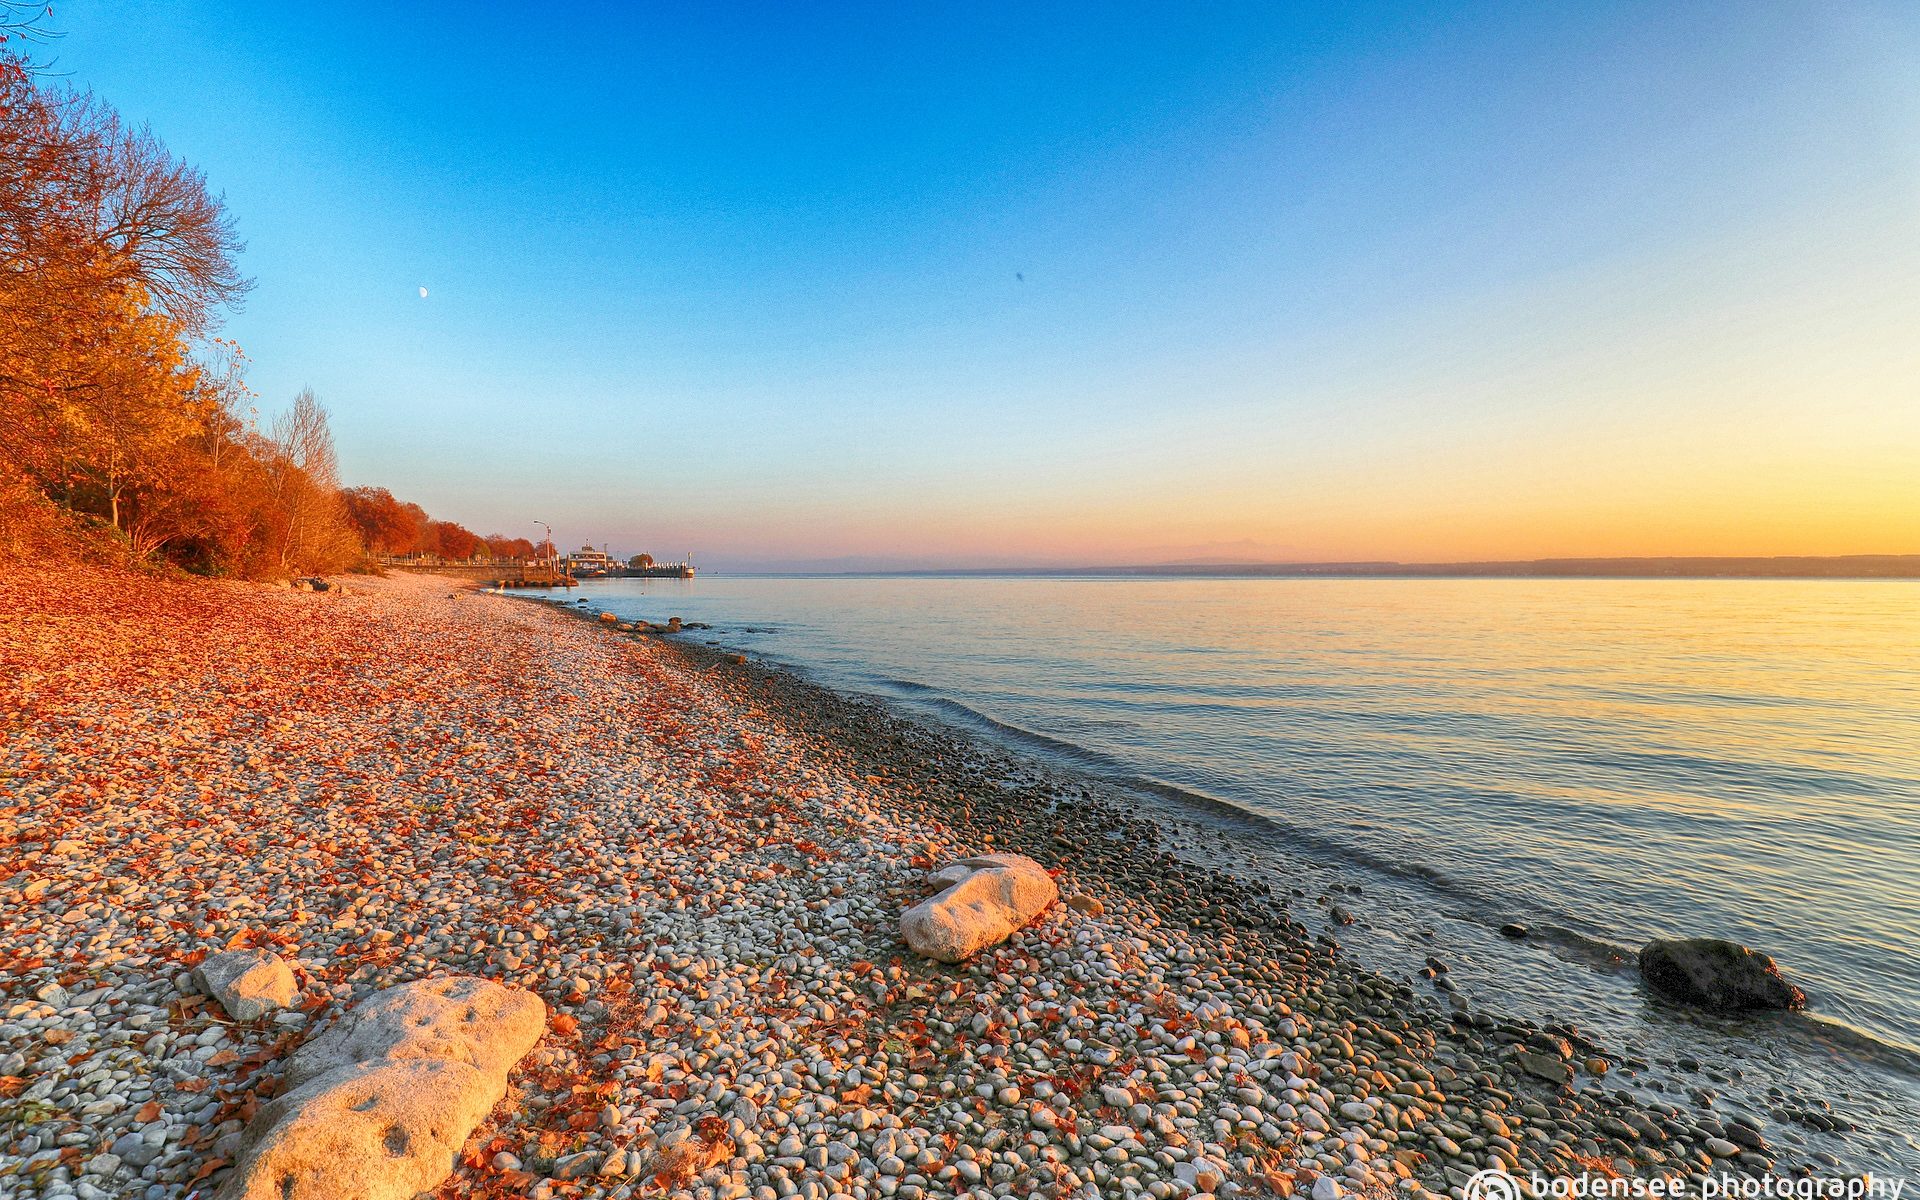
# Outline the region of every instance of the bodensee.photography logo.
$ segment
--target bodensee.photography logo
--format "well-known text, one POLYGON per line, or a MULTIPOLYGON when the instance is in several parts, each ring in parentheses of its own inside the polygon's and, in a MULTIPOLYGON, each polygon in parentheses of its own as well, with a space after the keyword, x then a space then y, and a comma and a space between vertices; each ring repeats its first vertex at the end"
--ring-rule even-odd
POLYGON ((1534 1172, 1523 1178, 1496 1167, 1473 1174, 1465 1186, 1465 1200, 1620 1200, 1639 1200, 1643 1198, 1696 1197, 1700 1200, 1901 1200, 1908 1180, 1869 1175, 1836 1178, 1767 1176, 1759 1177, 1727 1174, 1709 1175, 1696 1180, 1647 1179, 1597 1176, 1548 1176, 1534 1172))

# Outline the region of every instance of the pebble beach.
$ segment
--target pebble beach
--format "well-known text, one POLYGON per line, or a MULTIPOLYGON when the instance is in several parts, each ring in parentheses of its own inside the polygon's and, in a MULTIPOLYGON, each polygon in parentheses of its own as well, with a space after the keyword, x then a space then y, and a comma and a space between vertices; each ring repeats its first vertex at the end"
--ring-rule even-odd
POLYGON ((1476 1171, 1686 1179, 1838 1166, 1782 1157, 1769 1130, 1698 1107, 1653 1103, 1614 1086, 1621 1056, 1570 1025, 1535 1026, 1367 971, 1337 944, 1344 897, 1216 873, 1173 854, 1162 829, 1096 793, 738 656, 426 576, 350 577, 323 593, 224 583, 86 575, 0 585, 0 1197, 210 1197, 230 1175, 249 1121, 279 1091, 288 1054, 376 992, 414 980, 477 975, 539 995, 548 1024, 438 1191, 441 1196, 671 1197, 675 1200, 920 1200, 927 1197, 1462 1196, 1476 1171), (1053 874, 1061 900, 1004 942, 956 965, 919 958, 900 941, 900 913, 934 891, 928 876, 955 861, 996 851, 1029 856, 1053 874), (205 995, 194 970, 210 953, 268 951, 291 966, 297 1002, 242 1021, 205 995))

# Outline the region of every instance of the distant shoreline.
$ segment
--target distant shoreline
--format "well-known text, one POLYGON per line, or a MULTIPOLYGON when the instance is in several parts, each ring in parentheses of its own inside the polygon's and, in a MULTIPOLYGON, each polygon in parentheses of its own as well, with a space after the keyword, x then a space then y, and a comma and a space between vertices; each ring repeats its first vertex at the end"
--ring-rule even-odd
POLYGON ((735 570, 717 573, 745 575, 825 575, 915 577, 1059 577, 1437 578, 1795 579, 1866 580, 1920 580, 1920 554, 1827 556, 1582 558, 1440 563, 1364 562, 1187 563, 1086 566, 1012 566, 957 568, 840 568, 735 570))

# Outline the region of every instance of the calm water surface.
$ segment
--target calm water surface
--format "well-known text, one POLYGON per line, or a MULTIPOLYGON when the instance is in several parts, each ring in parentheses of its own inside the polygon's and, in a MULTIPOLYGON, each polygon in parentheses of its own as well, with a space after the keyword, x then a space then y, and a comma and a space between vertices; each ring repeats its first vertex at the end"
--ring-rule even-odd
POLYGON ((1663 934, 1727 936, 1770 951, 1808 991, 1819 1014, 1895 1047, 1920 1050, 1920 585, 1899 582, 1765 581, 712 577, 689 581, 600 581, 576 593, 623 616, 712 622, 709 639, 799 665, 828 683, 882 694, 1116 779, 1176 788, 1256 813, 1304 854, 1414 879, 1436 910, 1493 923, 1519 917, 1601 953, 1663 934))

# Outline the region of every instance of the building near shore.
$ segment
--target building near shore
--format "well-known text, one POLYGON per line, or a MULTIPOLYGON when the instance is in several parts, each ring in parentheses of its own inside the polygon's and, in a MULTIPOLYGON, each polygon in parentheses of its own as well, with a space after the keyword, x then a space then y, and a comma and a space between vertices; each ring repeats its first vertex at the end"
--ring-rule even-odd
POLYGON ((578 577, 592 577, 609 575, 621 569, 623 565, 606 550, 586 545, 564 557, 564 565, 568 573, 578 577))

